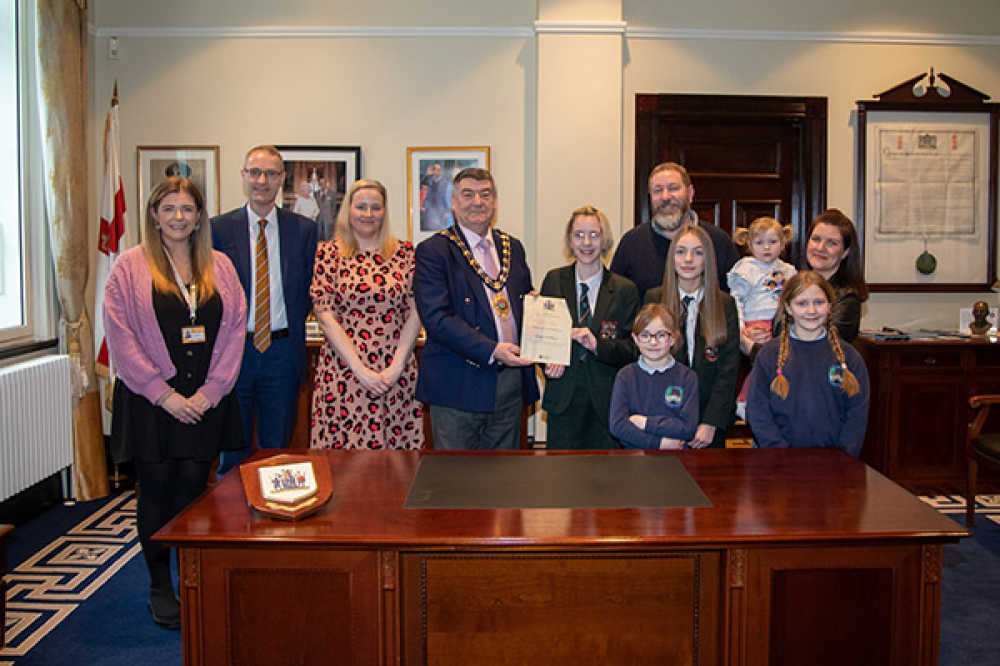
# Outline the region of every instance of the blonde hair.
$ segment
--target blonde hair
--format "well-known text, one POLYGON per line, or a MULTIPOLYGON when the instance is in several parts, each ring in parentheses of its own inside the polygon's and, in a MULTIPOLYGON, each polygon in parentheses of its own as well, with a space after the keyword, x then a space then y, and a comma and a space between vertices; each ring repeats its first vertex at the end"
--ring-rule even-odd
POLYGON ((593 216, 598 220, 602 235, 601 254, 602 259, 606 259, 614 245, 614 236, 607 216, 600 209, 587 205, 578 208, 573 211, 569 220, 566 226, 564 237, 564 253, 568 260, 572 261, 575 257, 570 242, 572 233, 573 225, 577 217, 586 216, 593 216))
POLYGON ((650 303, 643 306, 638 313, 634 321, 632 328, 633 335, 637 337, 654 321, 659 319, 664 325, 670 333, 672 338, 671 354, 680 342, 680 333, 676 318, 671 313, 667 307, 662 303, 650 303))
POLYGON ((756 219, 746 228, 741 227, 736 229, 733 235, 734 242, 738 245, 746 247, 750 247, 754 239, 763 234, 769 231, 774 231, 782 242, 785 247, 793 240, 795 235, 794 228, 790 225, 783 225, 775 219, 770 217, 761 217, 756 219))
POLYGON ((714 246, 706 231, 695 224, 683 226, 673 238, 665 269, 662 288, 662 301, 678 321, 681 316, 682 310, 678 288, 674 248, 680 239, 687 235, 693 235, 701 242, 705 256, 704 270, 702 278, 703 296, 698 315, 707 347, 719 347, 726 343, 728 337, 725 311, 722 296, 719 287, 714 246))
POLYGON ((162 202, 168 195, 184 193, 192 198, 198 213, 198 219, 188 240, 190 252, 191 280, 197 287, 197 299, 199 304, 203 304, 215 294, 213 254, 210 226, 203 196, 195 183, 188 178, 170 177, 155 186, 147 202, 143 231, 142 247, 153 281, 154 289, 159 293, 176 295, 183 300, 182 296, 164 247, 158 222, 154 216, 162 202))
POLYGON ((387 259, 395 253, 398 247, 398 241, 390 234, 389 215, 386 189, 381 182, 371 179, 356 180, 348 189, 345 195, 336 219, 336 235, 339 242, 341 253, 346 257, 352 257, 359 252, 359 243, 349 220, 350 210, 353 199, 357 192, 367 189, 376 191, 381 195, 383 204, 384 216, 376 238, 379 247, 378 252, 383 258, 387 259))
MULTIPOLYGON (((814 271, 804 271, 796 274, 786 282, 779 301, 779 309, 782 319, 782 328, 776 375, 770 386, 771 391, 783 399, 787 398, 790 388, 789 382, 783 373, 783 368, 790 353, 790 331, 794 320, 788 311, 788 307, 792 300, 809 287, 816 286, 822 290, 832 306, 834 299, 834 291, 826 279, 814 271)), ((833 352, 843 371, 841 389, 844 394, 853 397, 859 393, 860 385, 855 375, 848 368, 838 334, 829 317, 824 327, 833 352)))

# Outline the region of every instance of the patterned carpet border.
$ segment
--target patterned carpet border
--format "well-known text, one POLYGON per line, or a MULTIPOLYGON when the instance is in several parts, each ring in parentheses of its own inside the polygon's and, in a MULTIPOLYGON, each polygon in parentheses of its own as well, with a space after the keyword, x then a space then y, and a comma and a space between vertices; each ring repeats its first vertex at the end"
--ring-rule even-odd
POLYGON ((56 538, 14 569, 5 578, 7 586, 6 648, 0 650, 0 666, 13 666, 15 662, 6 659, 24 656, 136 555, 141 551, 135 527, 136 502, 134 492, 128 492, 114 498, 63 535, 56 538))
MULTIPOLYGON (((964 497, 960 495, 932 495, 928 496, 921 496, 920 499, 940 512, 946 515, 960 514, 964 516, 966 505, 964 497)), ((976 495, 976 505, 977 519, 984 518, 1000 526, 1000 495, 976 495)))

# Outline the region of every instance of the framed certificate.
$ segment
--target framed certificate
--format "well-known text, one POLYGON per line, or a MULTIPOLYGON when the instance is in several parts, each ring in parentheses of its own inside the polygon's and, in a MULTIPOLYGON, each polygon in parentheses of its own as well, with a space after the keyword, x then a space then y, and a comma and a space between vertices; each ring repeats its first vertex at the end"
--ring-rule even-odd
POLYGON ((985 102, 988 96, 942 73, 936 77, 932 69, 929 75, 922 74, 878 95, 878 101, 858 101, 858 149, 859 171, 856 194, 858 231, 864 254, 864 278, 872 291, 990 291, 996 278, 997 133, 998 105, 985 102))

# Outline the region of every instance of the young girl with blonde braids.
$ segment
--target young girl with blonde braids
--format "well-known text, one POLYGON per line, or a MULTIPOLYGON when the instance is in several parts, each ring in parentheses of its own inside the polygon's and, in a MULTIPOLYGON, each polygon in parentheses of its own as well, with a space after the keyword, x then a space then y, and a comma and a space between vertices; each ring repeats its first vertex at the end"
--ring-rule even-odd
POLYGON ((747 419, 758 447, 839 447, 857 458, 860 453, 867 423, 869 404, 869 384, 867 370, 859 354, 849 345, 843 343, 830 321, 830 312, 835 293, 825 278, 815 271, 805 271, 794 276, 786 284, 779 303, 782 320, 781 335, 765 344, 758 355, 748 381, 747 419))

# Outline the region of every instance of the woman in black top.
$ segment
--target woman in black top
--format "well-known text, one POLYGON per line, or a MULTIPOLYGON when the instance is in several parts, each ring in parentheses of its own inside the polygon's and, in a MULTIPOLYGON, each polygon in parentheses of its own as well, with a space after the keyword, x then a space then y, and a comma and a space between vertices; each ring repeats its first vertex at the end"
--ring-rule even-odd
MULTIPOLYGON (((807 232, 806 267, 821 274, 834 289, 835 298, 830 315, 830 322, 844 341, 851 343, 858 337, 863 303, 867 300, 869 292, 862 276, 862 261, 856 229, 851 220, 838 209, 828 209, 814 219, 807 232)), ((752 358, 766 340, 757 338, 756 331, 741 331, 741 348, 752 358)))

